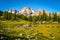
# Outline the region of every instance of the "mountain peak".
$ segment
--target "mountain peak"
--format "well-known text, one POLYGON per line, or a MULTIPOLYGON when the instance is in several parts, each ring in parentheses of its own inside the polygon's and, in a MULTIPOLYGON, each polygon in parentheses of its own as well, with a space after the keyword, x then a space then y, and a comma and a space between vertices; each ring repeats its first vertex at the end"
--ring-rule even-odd
POLYGON ((29 7, 25 7, 22 9, 32 9, 29 7))
POLYGON ((21 13, 29 15, 30 14, 34 13, 34 9, 33 11, 30 7, 24 7, 21 11, 21 13))

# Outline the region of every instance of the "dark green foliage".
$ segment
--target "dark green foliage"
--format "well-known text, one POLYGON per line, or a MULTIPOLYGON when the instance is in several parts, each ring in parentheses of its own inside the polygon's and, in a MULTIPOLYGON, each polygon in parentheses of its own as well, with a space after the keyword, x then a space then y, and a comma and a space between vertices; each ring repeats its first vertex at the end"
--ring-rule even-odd
POLYGON ((2 16, 3 12, 4 11, 0 11, 0 16, 2 16))
POLYGON ((49 17, 45 12, 44 10, 42 15, 41 13, 40 15, 40 11, 38 16, 26 16, 22 14, 18 15, 16 15, 16 11, 13 15, 13 13, 9 13, 5 11, 5 12, 0 11, 0 19, 5 20, 16 20, 20 19, 28 21, 35 23, 37 22, 41 22, 42 23, 44 21, 49 22, 47 21, 58 22, 60 23, 60 17, 59 15, 58 17, 56 12, 51 14, 52 13, 49 13, 49 17), (54 16, 51 16, 52 15, 54 16))
POLYGON ((34 22, 34 23, 38 20, 37 17, 38 16, 33 16, 32 18, 32 22, 34 22))
POLYGON ((29 20, 31 23, 32 19, 32 16, 29 16, 28 18, 28 22, 29 20))
POLYGON ((60 17, 58 15, 58 21, 60 24, 60 17))
POLYGON ((1 17, 3 13, 3 11, 0 11, 0 20, 1 18, 1 17))
POLYGON ((3 15, 3 19, 7 20, 11 20, 12 18, 12 13, 4 12, 3 15))
POLYGON ((57 13, 55 13, 57 12, 53 13, 53 21, 57 21, 57 13))
POLYGON ((47 20, 47 16, 44 10, 43 13, 43 21, 46 21, 47 20))
POLYGON ((51 13, 49 13, 48 21, 51 21, 51 13))
POLYGON ((4 19, 8 20, 8 12, 4 12, 3 17, 4 19))

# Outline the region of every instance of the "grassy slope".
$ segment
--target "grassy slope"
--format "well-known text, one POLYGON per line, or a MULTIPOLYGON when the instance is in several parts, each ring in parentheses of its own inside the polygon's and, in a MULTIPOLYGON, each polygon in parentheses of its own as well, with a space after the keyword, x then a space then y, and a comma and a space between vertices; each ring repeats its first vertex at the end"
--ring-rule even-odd
POLYGON ((42 33, 44 33, 42 34, 48 37, 50 37, 50 34, 52 34, 57 38, 55 39, 59 39, 60 37, 60 32, 59 34, 60 30, 60 27, 59 29, 60 25, 60 24, 40 24, 40 27, 36 27, 36 31, 37 30, 42 33), (50 27, 47 27, 48 26, 50 27))
MULTIPOLYGON (((27 28, 23 28, 12 26, 10 25, 21 24, 25 24, 29 23, 29 22, 23 20, 17 21, 19 22, 15 21, 2 21, 2 24, 5 24, 2 26, 6 26, 1 29, 0 27, 0 30, 4 30, 5 31, 4 29, 6 29, 6 35, 17 37, 15 36, 19 36, 20 33, 22 33, 26 35, 31 34, 31 35, 34 34, 39 33, 43 33, 43 35, 49 37, 50 39, 50 34, 53 34, 56 38, 54 39, 58 40, 57 39, 59 40, 60 36, 60 27, 59 29, 60 25, 60 24, 40 24, 36 26, 38 27, 34 27, 34 25, 28 29, 27 28), (49 26, 49 27, 48 28, 48 26, 49 26), (56 26, 57 26, 57 27, 56 28, 56 26), (59 26, 59 27, 58 28, 58 26, 59 26), (10 33, 7 33, 8 32, 10 33)), ((4 34, 3 32, 2 34, 4 34)))

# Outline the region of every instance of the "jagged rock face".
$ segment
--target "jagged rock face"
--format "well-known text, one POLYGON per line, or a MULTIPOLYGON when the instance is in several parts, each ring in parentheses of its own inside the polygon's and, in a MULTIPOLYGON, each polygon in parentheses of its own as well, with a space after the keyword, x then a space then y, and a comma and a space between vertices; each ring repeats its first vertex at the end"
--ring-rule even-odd
MULTIPOLYGON (((36 11, 28 7, 24 7, 23 9, 19 11, 13 10, 8 10, 9 13, 15 13, 19 15, 20 14, 22 14, 26 16, 34 16, 43 15, 43 10, 38 10, 36 11)), ((53 13, 45 11, 45 13, 48 17, 51 13, 51 17, 53 17, 53 13)), ((57 12, 57 16, 60 16, 60 12, 57 12)))
POLYGON ((35 12, 35 16, 42 15, 43 15, 43 10, 39 10, 35 12))
POLYGON ((24 7, 20 12, 25 15, 30 15, 34 13, 34 10, 30 9, 32 8, 24 7))
POLYGON ((10 9, 9 8, 8 13, 17 13, 17 10, 14 10, 10 9))

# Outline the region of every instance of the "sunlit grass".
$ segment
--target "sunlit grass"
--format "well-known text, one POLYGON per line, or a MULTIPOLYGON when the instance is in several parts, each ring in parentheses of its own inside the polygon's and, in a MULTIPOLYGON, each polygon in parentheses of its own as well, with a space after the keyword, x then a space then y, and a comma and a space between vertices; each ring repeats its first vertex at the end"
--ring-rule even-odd
MULTIPOLYGON (((18 37, 20 33, 27 35, 31 35, 39 33, 41 33, 45 36, 49 38, 50 38, 50 34, 53 34, 56 38, 54 39, 59 39, 60 37, 60 24, 40 24, 35 27, 33 24, 33 26, 28 28, 29 29, 25 28, 21 28, 16 26, 12 26, 10 25, 22 24, 23 25, 31 23, 23 20, 19 20, 21 21, 1 21, 3 26, 5 26, 1 28, 3 29, 0 28, 0 30, 2 30, 6 31, 7 34, 6 35, 17 37, 18 37), (50 27, 47 27, 48 26, 50 27)), ((5 34, 3 33, 5 32, 1 33, 0 34, 5 34)))

